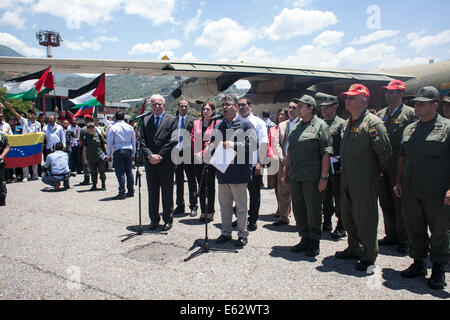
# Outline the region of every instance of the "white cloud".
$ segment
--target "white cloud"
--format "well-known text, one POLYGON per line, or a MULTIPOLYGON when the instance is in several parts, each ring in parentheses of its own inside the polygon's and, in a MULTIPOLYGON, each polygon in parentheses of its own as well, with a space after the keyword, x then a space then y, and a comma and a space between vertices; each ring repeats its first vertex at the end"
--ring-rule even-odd
POLYGON ((18 6, 23 5, 28 5, 34 2, 34 0, 4 0, 0 1, 0 9, 9 9, 14 8, 14 10, 17 9, 18 6))
POLYGON ((396 36, 399 32, 400 31, 390 30, 380 30, 375 32, 361 37, 357 39, 354 39, 351 44, 356 45, 365 44, 392 37, 396 36))
POLYGON ((7 11, 4 13, 0 21, 1 24, 6 25, 10 25, 15 27, 18 29, 24 29, 26 20, 25 18, 21 17, 21 11, 23 10, 16 10, 15 12, 7 11))
POLYGON ((254 46, 251 47, 251 48, 243 52, 241 52, 237 60, 240 62, 241 60, 245 63, 269 63, 269 64, 273 63, 275 59, 272 55, 272 53, 265 50, 261 48, 258 48, 254 46))
POLYGON ((294 7, 301 8, 305 7, 311 4, 312 2, 312 0, 293 0, 291 1, 290 1, 292 6, 294 7))
POLYGON ((342 39, 345 34, 343 32, 333 31, 328 30, 323 32, 319 35, 313 40, 313 44, 317 46, 323 46, 321 47, 327 46, 331 46, 336 45, 341 43, 342 39))
POLYGON ((248 30, 241 26, 235 21, 229 18, 224 18, 217 21, 213 21, 206 24, 200 37, 196 39, 195 44, 201 46, 207 47, 214 51, 217 58, 224 59, 228 59, 236 56, 255 36, 253 32, 248 30))
POLYGON ((39 0, 39 2, 33 6, 33 11, 36 13, 45 13, 65 19, 68 29, 80 29, 82 23, 86 23, 91 26, 93 26, 100 22, 106 22, 113 19, 113 12, 119 9, 121 0, 97 0, 95 1, 85 0, 67 1, 53 0, 39 0))
POLYGON ((123 0, 124 4, 125 14, 135 14, 140 16, 144 18, 152 20, 154 25, 160 25, 167 22, 175 22, 172 16, 175 6, 175 0, 123 0))
POLYGON ((177 48, 181 46, 181 42, 179 40, 175 39, 170 39, 168 40, 157 40, 152 43, 142 43, 134 45, 130 51, 129 50, 128 54, 133 55, 148 54, 152 54, 157 53, 163 51, 169 51, 177 48))
POLYGON ((162 57, 167 56, 170 60, 174 60, 176 57, 173 51, 169 50, 164 50, 162 51, 158 54, 157 59, 161 59, 162 57))
POLYGON ((66 40, 63 42, 65 46, 72 50, 81 51, 88 49, 86 50, 92 50, 97 51, 101 49, 101 42, 116 42, 118 41, 117 37, 111 37, 101 36, 96 38, 91 41, 84 41, 83 37, 80 38, 80 41, 76 41, 66 40))
POLYGON ((303 10, 298 8, 290 9, 284 8, 280 14, 281 15, 276 16, 272 25, 265 29, 265 35, 269 37, 270 40, 288 40, 297 36, 310 35, 327 27, 336 24, 338 20, 335 14, 329 11, 303 10))
POLYGON ((181 60, 185 60, 192 61, 198 60, 198 58, 197 58, 194 56, 193 56, 192 52, 188 52, 184 54, 181 58, 181 60))
POLYGON ((0 31, 0 44, 3 45, 7 46, 25 55, 26 56, 37 57, 41 57, 45 55, 44 49, 41 49, 30 47, 25 43, 14 36, 8 33, 1 33, 0 31))
POLYGON ((196 16, 188 21, 185 25, 184 30, 184 37, 187 39, 189 39, 189 34, 196 30, 198 28, 199 24, 200 16, 202 12, 202 10, 198 9, 197 12, 196 16))
POLYGON ((411 33, 407 36, 410 41, 409 47, 414 48, 418 51, 423 51, 433 46, 445 44, 450 42, 450 30, 444 30, 438 34, 431 36, 423 36, 425 32, 417 33, 411 33))

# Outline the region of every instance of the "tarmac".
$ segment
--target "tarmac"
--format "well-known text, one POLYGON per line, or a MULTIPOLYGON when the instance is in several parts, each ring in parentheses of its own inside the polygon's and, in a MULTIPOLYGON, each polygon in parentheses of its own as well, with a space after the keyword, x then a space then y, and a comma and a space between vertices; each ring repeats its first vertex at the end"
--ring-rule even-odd
MULTIPOLYGON (((432 290, 426 284, 431 272, 430 262, 427 278, 406 279, 400 278, 400 271, 406 269, 412 262, 408 256, 398 254, 394 247, 382 247, 372 274, 355 270, 356 261, 335 260, 334 253, 346 249, 346 238, 339 241, 332 240, 329 233, 324 233, 318 258, 309 258, 301 254, 291 253, 290 248, 300 241, 292 214, 290 225, 277 228, 272 226, 276 204, 274 190, 263 189, 258 230, 250 233, 248 245, 236 252, 210 252, 196 255, 200 247, 194 242, 205 238, 205 225, 187 214, 175 215, 173 228, 165 234, 146 232, 121 243, 132 231, 132 227, 138 225, 139 201, 138 190, 133 198, 122 200, 112 200, 118 191, 115 173, 107 173, 107 191, 88 192, 91 186, 78 186, 84 177, 80 175, 71 179, 71 189, 66 191, 54 191, 39 181, 8 184, 7 206, 0 209, 0 300, 42 299, 99 300, 135 299, 162 300, 450 300, 449 286, 444 290, 432 290)), ((220 234, 221 221, 217 196, 215 220, 207 226, 211 247, 236 250, 233 242, 217 246, 214 241, 220 234)), ((142 224, 146 230, 149 224, 146 179, 142 170, 142 224)), ((384 237, 383 219, 380 213, 379 238, 384 237)), ((188 201, 186 182, 184 200, 188 201)), ((233 239, 237 240, 237 233, 233 232, 233 239)))

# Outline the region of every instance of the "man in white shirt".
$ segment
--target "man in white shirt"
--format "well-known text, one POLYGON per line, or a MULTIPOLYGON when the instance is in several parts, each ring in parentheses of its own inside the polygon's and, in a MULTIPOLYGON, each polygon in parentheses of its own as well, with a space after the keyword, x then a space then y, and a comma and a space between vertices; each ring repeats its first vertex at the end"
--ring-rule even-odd
POLYGON ((65 151, 66 145, 65 133, 63 127, 57 124, 56 121, 56 117, 55 115, 51 115, 48 120, 48 124, 44 126, 43 130, 45 134, 46 142, 46 155, 47 155, 53 152, 56 144, 60 141, 63 145, 63 148, 65 151))
MULTIPOLYGON (((36 114, 31 108, 28 112, 28 117, 26 118, 22 117, 12 106, 9 102, 5 101, 6 105, 13 115, 15 116, 22 127, 22 134, 29 134, 41 131, 41 125, 36 119, 36 114)), ((23 179, 26 181, 38 180, 38 164, 30 166, 32 167, 32 177, 30 177, 29 167, 22 168, 23 175, 23 179)), ((35 104, 33 101, 33 108, 35 104)))
POLYGON ((108 160, 114 157, 115 172, 119 183, 119 194, 114 199, 118 200, 134 196, 134 182, 132 170, 132 163, 136 150, 136 139, 135 132, 132 126, 128 124, 124 121, 125 116, 123 112, 117 112, 115 115, 116 123, 109 128, 107 140, 107 158, 108 160), (125 192, 125 176, 126 178, 128 193, 125 192), (112 152, 114 148, 114 154, 112 152))
POLYGON ((269 162, 263 160, 267 158, 267 151, 268 139, 266 123, 258 117, 253 115, 251 111, 252 109, 252 102, 248 99, 239 99, 238 108, 239 106, 239 114, 241 118, 249 120, 254 127, 255 127, 258 139, 257 148, 253 153, 252 166, 252 179, 247 188, 249 192, 250 204, 248 214, 248 231, 255 231, 257 228, 257 222, 259 217, 259 213, 261 198, 261 193, 260 191, 263 183, 262 176, 262 162, 269 162))

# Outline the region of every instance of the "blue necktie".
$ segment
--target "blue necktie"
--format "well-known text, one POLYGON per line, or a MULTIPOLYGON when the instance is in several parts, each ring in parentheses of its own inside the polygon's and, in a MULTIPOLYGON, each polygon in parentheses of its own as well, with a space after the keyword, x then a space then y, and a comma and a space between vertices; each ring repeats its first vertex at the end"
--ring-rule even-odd
POLYGON ((155 125, 158 130, 159 127, 160 118, 158 115, 155 120, 155 125))
POLYGON ((184 137, 183 135, 184 131, 183 129, 185 129, 185 119, 183 118, 181 119, 180 132, 181 134, 179 138, 179 143, 181 143, 182 142, 184 137))

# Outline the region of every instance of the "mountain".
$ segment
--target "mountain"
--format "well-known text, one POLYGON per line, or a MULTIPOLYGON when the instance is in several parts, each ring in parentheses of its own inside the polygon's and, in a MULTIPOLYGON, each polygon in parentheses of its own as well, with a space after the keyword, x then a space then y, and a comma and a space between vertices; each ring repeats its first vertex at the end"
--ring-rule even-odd
POLYGON ((6 46, 2 45, 0 45, 0 56, 18 57, 25 57, 16 51, 6 46))

